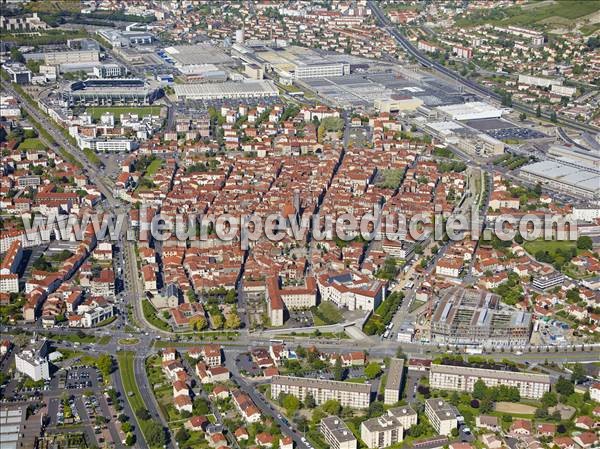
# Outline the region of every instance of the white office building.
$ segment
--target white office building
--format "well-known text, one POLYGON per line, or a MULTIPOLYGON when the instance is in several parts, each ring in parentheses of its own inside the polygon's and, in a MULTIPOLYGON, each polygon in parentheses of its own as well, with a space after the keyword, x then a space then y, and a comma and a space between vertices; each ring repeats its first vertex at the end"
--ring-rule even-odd
POLYGON ((349 429, 342 420, 342 419, 336 416, 329 416, 322 419, 320 425, 320 430, 325 440, 332 449, 357 449, 357 440, 349 429))
POLYGON ((430 398, 425 401, 425 412, 432 426, 437 433, 441 435, 447 436, 451 434, 453 429, 457 428, 458 422, 458 414, 456 408, 447 403, 441 399, 437 398, 430 398))
POLYGON ((41 340, 34 343, 31 348, 25 349, 15 355, 15 365, 17 372, 27 375, 34 381, 47 380, 51 379, 50 378, 48 356, 48 345, 47 340, 41 340))

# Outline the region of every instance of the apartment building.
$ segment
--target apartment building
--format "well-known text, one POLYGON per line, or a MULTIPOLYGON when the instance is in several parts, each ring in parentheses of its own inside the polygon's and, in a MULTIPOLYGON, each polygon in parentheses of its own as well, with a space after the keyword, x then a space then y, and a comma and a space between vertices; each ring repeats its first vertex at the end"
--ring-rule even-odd
POLYGON ((521 396, 525 398, 536 399, 540 399, 544 393, 550 391, 551 381, 549 375, 507 371, 501 371, 477 368, 446 365, 440 365, 432 364, 431 366, 429 379, 431 388, 437 389, 463 391, 472 392, 476 381, 482 379, 488 387, 493 387, 501 385, 509 386, 518 388, 521 396))
POLYGON ((357 440, 351 431, 339 417, 335 416, 329 416, 322 419, 320 425, 320 430, 325 440, 332 449, 357 449, 357 440))
POLYGON ((548 275, 544 275, 536 277, 533 281, 533 286, 541 290, 545 290, 553 288, 560 285, 564 282, 565 278, 563 274, 557 271, 556 271, 548 275))
POLYGON ((277 375, 272 377, 271 384, 271 397, 276 400, 281 393, 290 394, 303 401, 309 393, 314 398, 317 405, 320 405, 329 400, 338 400, 342 406, 360 409, 364 409, 368 408, 371 400, 371 388, 370 384, 361 384, 319 379, 277 375))
POLYGON ((404 431, 417 423, 417 413, 409 406, 389 409, 383 416, 369 419, 361 423, 361 438, 369 448, 384 448, 403 441, 404 431))
POLYGON ((453 287, 446 290, 435 307, 430 324, 431 340, 435 342, 449 344, 480 344, 484 342, 490 345, 508 346, 513 345, 521 346, 528 344, 531 330, 532 322, 531 314, 527 312, 500 310, 500 296, 486 291, 453 287))
POLYGON ((19 353, 15 354, 15 367, 17 371, 30 377, 33 381, 46 380, 50 379, 48 358, 47 358, 49 346, 47 340, 41 340, 35 342, 32 347, 24 350, 19 353))
POLYGON ((400 398, 401 387, 403 378, 404 359, 392 358, 390 361, 384 393, 384 404, 388 405, 392 405, 398 402, 400 398))
POLYGON ((457 418, 459 416, 455 407, 438 398, 430 398, 425 401, 425 412, 433 428, 438 434, 447 436, 450 435, 453 429, 457 428, 458 423, 457 418))

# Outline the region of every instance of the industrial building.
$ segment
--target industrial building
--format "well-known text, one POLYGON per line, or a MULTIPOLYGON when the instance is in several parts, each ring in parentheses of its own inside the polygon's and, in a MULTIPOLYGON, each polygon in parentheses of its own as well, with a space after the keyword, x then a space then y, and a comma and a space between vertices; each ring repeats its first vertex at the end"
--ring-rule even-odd
POLYGON ((502 346, 508 346, 512 345, 521 346, 528 344, 531 330, 532 318, 530 313, 519 311, 500 310, 501 296, 480 290, 468 289, 460 287, 451 287, 445 291, 434 310, 430 322, 431 341, 447 344, 461 344, 478 345, 484 342, 489 345, 502 346))
POLYGON ((209 64, 229 64, 233 63, 233 59, 222 50, 214 45, 206 43, 201 43, 193 45, 184 45, 168 47, 164 49, 164 53, 173 61, 175 66, 180 69, 190 65, 209 64))
POLYGON ((290 394, 303 401, 310 393, 318 406, 329 400, 338 400, 343 407, 349 407, 359 409, 367 409, 371 401, 371 385, 320 379, 275 375, 271 381, 271 398, 276 399, 282 394, 290 394))
POLYGON ((540 399, 546 392, 550 391, 551 381, 549 374, 539 374, 476 368, 460 366, 432 364, 430 369, 429 384, 431 388, 435 389, 461 391, 472 392, 475 384, 479 380, 483 380, 488 387, 494 387, 502 385, 512 387, 517 387, 522 398, 536 399, 540 399))
POLYGON ((459 104, 455 104, 437 107, 437 110, 451 119, 460 121, 469 120, 493 118, 500 118, 504 111, 484 102, 475 101, 459 104))
POLYGON ((69 50, 65 51, 47 52, 43 53, 44 57, 44 63, 48 65, 56 65, 72 63, 83 63, 88 62, 99 63, 99 54, 98 50, 69 50))
POLYGON ((525 166, 520 169, 520 176, 535 183, 539 183, 554 190, 562 191, 569 194, 575 194, 590 199, 597 199, 600 195, 600 184, 598 181, 600 174, 599 170, 588 169, 557 161, 547 160, 525 166))
POLYGON ((148 45, 152 43, 154 37, 150 33, 143 31, 124 31, 113 29, 103 29, 96 32, 114 47, 129 47, 139 45, 148 45))
POLYGON ((265 80, 259 81, 233 82, 213 83, 191 84, 175 84, 173 88, 178 99, 187 100, 208 100, 229 99, 258 98, 275 97, 279 95, 278 89, 271 81, 265 80))
POLYGON ((319 429, 325 440, 332 449, 357 449, 357 441, 352 432, 340 418, 336 416, 328 416, 321 420, 319 429))
POLYGON ((62 91, 63 106, 70 107, 81 105, 85 106, 98 105, 149 105, 162 96, 163 92, 160 88, 153 87, 143 80, 130 78, 132 79, 91 79, 74 82, 62 91))

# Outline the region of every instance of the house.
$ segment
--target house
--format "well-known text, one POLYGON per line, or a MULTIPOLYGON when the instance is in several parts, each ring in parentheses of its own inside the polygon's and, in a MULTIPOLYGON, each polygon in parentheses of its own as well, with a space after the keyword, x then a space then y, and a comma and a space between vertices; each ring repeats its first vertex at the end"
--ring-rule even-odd
POLYGON ((212 391, 211 396, 216 399, 227 399, 229 396, 229 391, 225 386, 221 385, 218 385, 214 387, 212 391))
POLYGON ((172 386, 173 390, 173 397, 176 398, 176 397, 184 395, 185 396, 189 396, 190 392, 188 386, 186 383, 180 380, 178 380, 174 382, 172 386))
POLYGON ((591 399, 597 402, 600 402, 600 383, 593 383, 589 390, 590 396, 591 399))
POLYGON ((185 411, 192 413, 193 409, 193 404, 191 399, 189 396, 181 395, 176 397, 173 400, 175 408, 180 412, 185 411))
POLYGON ((243 441, 241 440, 247 441, 249 437, 249 435, 247 431, 244 427, 239 427, 239 428, 235 430, 234 434, 238 442, 239 441, 243 441))
POLYGON ((495 432, 500 429, 500 425, 498 417, 489 415, 480 415, 476 417, 476 427, 489 430, 495 432))
POLYGON ((481 440, 484 445, 489 449, 499 449, 504 446, 503 445, 503 441, 496 436, 495 434, 491 433, 489 434, 485 434, 480 437, 481 440))
POLYGON ((211 448, 216 449, 227 447, 228 442, 227 441, 226 437, 221 432, 217 432, 206 436, 207 439, 211 448))
POLYGON ((293 439, 289 436, 286 436, 280 439, 279 448, 282 449, 293 449, 294 447, 293 439))
POLYGON ((274 437, 270 434, 265 432, 261 432, 256 435, 255 439, 255 443, 260 446, 269 448, 273 446, 274 441, 274 437))
POLYGON ((578 429, 590 430, 594 428, 595 424, 595 422, 591 417, 587 416, 581 416, 576 419, 575 423, 575 427, 580 428, 578 429))
POLYGON ((585 449, 590 448, 597 445, 598 441, 598 437, 595 433, 591 432, 584 432, 577 435, 573 436, 573 441, 583 448, 585 449))
POLYGON ((572 438, 567 436, 560 436, 554 438, 554 445, 558 446, 561 449, 574 449, 576 448, 576 444, 572 438))
POLYGON ((177 351, 175 348, 169 347, 170 348, 165 348, 162 352, 162 360, 163 362, 170 361, 174 361, 177 357, 177 351))
POLYGON ((532 421, 523 419, 518 419, 513 422, 510 430, 512 434, 517 435, 523 436, 527 436, 531 435, 532 431, 532 421))
POLYGON ((203 345, 201 355, 204 360, 209 367, 213 367, 218 366, 222 364, 222 355, 221 346, 216 344, 208 344, 204 346, 203 345))
POLYGON ((184 427, 189 430, 194 431, 205 431, 209 423, 209 421, 205 416, 200 415, 194 416, 184 423, 184 427))
POLYGON ((555 424, 547 423, 541 423, 537 425, 537 435, 541 437, 551 437, 555 435, 556 431, 556 426, 555 424))

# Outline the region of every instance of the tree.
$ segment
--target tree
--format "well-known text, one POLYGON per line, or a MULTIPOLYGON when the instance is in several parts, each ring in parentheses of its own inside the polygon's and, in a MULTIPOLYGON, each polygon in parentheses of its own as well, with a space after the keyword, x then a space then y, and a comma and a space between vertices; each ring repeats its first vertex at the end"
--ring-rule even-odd
POLYGON ((399 346, 396 351, 396 358, 401 359, 405 359, 405 361, 407 357, 403 350, 401 346, 399 346))
POLYGON ((577 240, 577 248, 583 250, 592 250, 593 246, 593 242, 591 238, 588 236, 579 236, 577 240))
POLYGON ((345 370, 343 366, 342 365, 341 357, 337 356, 333 370, 334 378, 336 381, 340 381, 344 379, 345 374, 345 370))
POLYGON ((478 379, 475 383, 473 389, 473 395, 472 393, 473 398, 481 400, 485 399, 487 396, 488 387, 482 379, 478 379))
POLYGON ((578 363, 576 363, 573 368, 571 376, 571 381, 576 384, 580 383, 587 379, 587 375, 585 369, 582 364, 578 363))
POLYGON ((458 437, 459 432, 457 427, 456 429, 456 427, 451 430, 451 436, 455 438, 458 437))
POLYGON ((380 401, 373 401, 369 406, 368 415, 370 418, 375 417, 381 416, 384 412, 385 411, 384 406, 384 404, 380 401))
POLYGON ((535 417, 538 419, 546 419, 548 416, 548 412, 547 408, 543 407, 536 409, 535 413, 535 417))
POLYGON ((125 439, 125 445, 128 446, 132 446, 135 444, 136 440, 136 438, 134 434, 132 433, 128 433, 125 439))
POLYGON ((527 116, 523 111, 519 116, 519 120, 521 121, 525 121, 527 117, 527 116))
POLYGON ((212 314, 211 317, 212 327, 215 329, 220 329, 222 328, 224 323, 223 318, 221 314, 212 314))
POLYGON ((233 312, 228 314, 227 315, 225 323, 225 327, 229 329, 238 329, 241 325, 241 320, 238 314, 233 312))
POLYGON ((555 385, 555 388, 556 392, 562 395, 567 395, 565 396, 571 395, 574 391, 574 387, 573 383, 561 376, 560 376, 557 381, 555 385))
POLYGON ((541 116, 541 108, 540 104, 538 104, 536 110, 536 117, 540 118, 541 116))
POLYGON ((550 115, 550 121, 553 123, 557 123, 557 116, 556 111, 552 111, 550 115))
POLYGON ((328 414, 338 416, 341 414, 342 408, 340 402, 334 399, 329 399, 331 400, 326 401, 321 407, 323 411, 324 412, 328 414))
POLYGON ((188 430, 184 427, 181 427, 177 432, 175 435, 175 439, 180 445, 184 443, 190 438, 190 434, 188 430))
POLYGON ((146 440, 149 446, 154 447, 160 447, 164 446, 166 442, 166 438, 164 430, 160 423, 153 421, 145 430, 145 434, 146 440))
POLYGON ((300 401, 294 396, 290 394, 285 394, 287 395, 282 395, 283 397, 281 400, 281 405, 285 408, 288 415, 289 416, 293 416, 294 413, 298 410, 300 405, 300 401))
POLYGON ((113 361, 112 357, 108 354, 102 354, 98 356, 96 361, 96 365, 102 374, 104 378, 108 377, 112 371, 113 367, 113 361))
POLYGON ((381 374, 382 370, 379 364, 375 362, 371 362, 365 367, 364 372, 365 375, 369 380, 373 379, 377 377, 381 374))
POLYGON ((547 408, 556 406, 558 403, 558 399, 555 393, 549 391, 545 393, 544 394, 541 399, 542 404, 547 408))
POLYGON ((136 416, 140 419, 146 421, 144 420, 148 420, 152 417, 151 416, 149 412, 146 408, 141 408, 136 411, 136 416))
POLYGON ((205 317, 201 315, 197 315, 193 317, 192 317, 189 322, 191 327, 197 331, 201 331, 207 328, 208 323, 205 317))
POLYGON ((312 394, 311 395, 310 393, 305 396, 304 404, 307 409, 314 409, 316 406, 316 402, 312 394))

